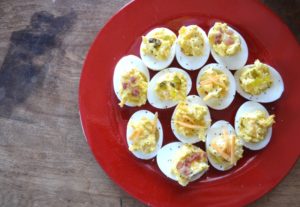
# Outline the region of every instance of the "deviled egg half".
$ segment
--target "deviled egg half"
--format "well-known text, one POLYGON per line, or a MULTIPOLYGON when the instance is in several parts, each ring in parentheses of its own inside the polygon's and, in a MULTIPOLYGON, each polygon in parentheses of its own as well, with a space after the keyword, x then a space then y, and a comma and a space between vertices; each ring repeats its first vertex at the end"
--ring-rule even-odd
POLYGON ((234 76, 236 81, 237 88, 237 92, 246 99, 258 102, 265 103, 272 102, 280 98, 284 90, 284 84, 281 75, 272 67, 257 60, 253 64, 244 66, 243 68, 235 72, 234 76))
POLYGON ((230 71, 226 69, 224 65, 213 63, 205 66, 201 69, 197 77, 196 83, 197 89, 198 94, 207 105, 212 108, 217 110, 221 110, 227 108, 231 104, 234 99, 236 91, 236 86, 234 78, 230 71))
POLYGON ((205 142, 206 136, 207 131, 211 123, 211 119, 209 109, 199 96, 193 95, 189 95, 185 101, 180 101, 176 107, 173 113, 171 121, 171 127, 174 134, 177 138, 184 143, 188 143, 192 144, 201 141, 205 142))
POLYGON ((153 114, 152 112, 145 110, 141 110, 134 113, 129 120, 127 125, 127 129, 126 136, 129 149, 135 157, 146 160, 154 158, 157 154, 162 145, 163 141, 163 131, 162 126, 158 118, 158 113, 153 114))
POLYGON ((142 60, 147 67, 151 69, 156 71, 164 69, 168 67, 172 62, 175 56, 175 50, 176 34, 170 30, 166 28, 156 28, 147 33, 145 37, 144 35, 142 38, 142 42, 140 48, 140 55, 142 60))
POLYGON ((241 68, 246 64, 248 57, 248 48, 246 42, 242 36, 235 30, 227 25, 226 23, 216 22, 213 27, 209 30, 208 35, 209 42, 211 47, 211 53, 216 62, 225 66, 231 70, 237 70, 241 68))
POLYGON ((241 105, 236 114, 235 119, 235 129, 238 137, 243 141, 243 145, 247 148, 251 150, 259 150, 267 146, 270 141, 272 134, 272 126, 275 122, 274 119, 276 115, 270 115, 264 106, 256 102, 248 101, 241 105))
POLYGON ((194 181, 198 179, 207 171, 209 167, 206 154, 202 149, 193 145, 189 144, 184 144, 180 142, 174 142, 166 145, 162 147, 159 151, 157 155, 157 162, 158 166, 163 173, 169 178, 178 182, 180 185, 185 186, 190 182, 194 181))
POLYGON ((242 158, 243 154, 243 145, 241 140, 237 137, 234 129, 231 124, 225 121, 221 120, 214 123, 208 131, 207 136, 206 145, 206 149, 209 161, 214 168, 221 171, 225 171, 230 169, 237 164, 238 160, 242 158))
POLYGON ((124 105, 133 107, 134 106, 141 106, 145 104, 147 100, 147 95, 148 83, 150 78, 148 69, 143 63, 140 58, 133 55, 128 55, 120 59, 116 65, 114 72, 113 79, 113 83, 114 91, 117 97, 120 101, 119 106, 123 107, 124 105))
POLYGON ((157 108, 162 109, 169 108, 177 105, 179 101, 185 100, 187 96, 191 89, 192 83, 191 79, 187 72, 181 69, 175 68, 169 68, 161 71, 156 74, 151 80, 149 84, 148 91, 148 100, 151 105, 157 108))
POLYGON ((188 26, 183 26, 180 28, 178 38, 176 42, 176 58, 179 64, 184 68, 188 70, 194 70, 198 69, 204 65, 207 61, 209 57, 210 53, 210 48, 208 38, 204 30, 199 27, 200 26, 194 25, 190 25, 188 26))

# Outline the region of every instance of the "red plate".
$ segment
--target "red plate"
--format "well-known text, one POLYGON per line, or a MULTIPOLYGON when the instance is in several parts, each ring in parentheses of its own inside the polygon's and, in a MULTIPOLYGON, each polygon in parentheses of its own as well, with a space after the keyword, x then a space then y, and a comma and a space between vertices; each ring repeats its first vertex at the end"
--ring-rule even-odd
MULTIPOLYGON (((229 0, 225 1, 211 0, 207 1, 193 0, 169 0, 136 0, 129 4, 116 14, 105 26, 97 37, 88 54, 81 77, 79 93, 79 104, 83 128, 88 142, 95 157, 104 170, 117 184, 134 197, 147 204, 154 206, 198 206, 214 204, 220 206, 240 206, 255 200, 273 188, 289 171, 299 156, 300 142, 298 130, 300 121, 300 99, 298 93, 300 52, 298 43, 287 27, 276 16, 257 1, 247 1, 229 0), (184 188, 180 186, 175 182, 168 179, 160 172, 155 160, 147 161, 138 160, 128 151, 125 135, 127 121, 132 114, 140 108, 121 108, 117 105, 118 101, 113 91, 112 82, 114 67, 117 62, 122 56, 130 54, 138 55, 141 36, 155 27, 164 26, 176 32, 183 24, 197 24, 207 31, 217 20, 226 22, 242 34, 248 44, 249 50, 249 56, 248 63, 252 63, 257 58, 275 67, 282 75, 285 85, 285 92, 280 100, 270 104, 265 105, 270 112, 276 114, 276 123, 273 128, 273 136, 269 145, 263 150, 256 152, 246 151, 245 155, 235 168, 227 172, 218 172, 211 168, 207 174, 199 180, 190 184, 184 188)), ((228 109, 221 111, 211 111, 213 121, 224 119, 232 123, 237 109, 246 100, 237 95, 235 101, 228 109)), ((159 112, 160 119, 164 127, 164 144, 176 140, 170 129, 170 118, 173 109, 167 110, 156 110, 147 104, 146 109, 159 112)), ((191 93, 195 95, 195 78, 198 71, 190 73, 193 80, 193 89, 191 93)), ((172 66, 178 66, 175 60, 172 66)), ((212 63, 212 58, 208 61, 212 63)))

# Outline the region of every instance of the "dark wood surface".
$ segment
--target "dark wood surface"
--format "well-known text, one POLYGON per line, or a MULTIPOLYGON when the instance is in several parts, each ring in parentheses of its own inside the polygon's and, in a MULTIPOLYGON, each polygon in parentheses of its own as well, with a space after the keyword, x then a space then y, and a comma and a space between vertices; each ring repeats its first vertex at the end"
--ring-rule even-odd
MULTIPOLYGON (((116 206, 131 207, 144 205, 127 194, 111 181, 98 165, 93 157, 87 144, 82 134, 78 113, 77 94, 82 65, 88 50, 97 33, 108 19, 129 0, 52 0, 0 0, 0 154, 0 206, 10 207, 25 206, 116 206)), ((276 188, 250 206, 300 206, 300 163, 298 162, 290 173, 276 188)), ((299 39, 299 11, 300 7, 299 0, 281 1, 263 0, 267 5, 282 17, 299 39)))

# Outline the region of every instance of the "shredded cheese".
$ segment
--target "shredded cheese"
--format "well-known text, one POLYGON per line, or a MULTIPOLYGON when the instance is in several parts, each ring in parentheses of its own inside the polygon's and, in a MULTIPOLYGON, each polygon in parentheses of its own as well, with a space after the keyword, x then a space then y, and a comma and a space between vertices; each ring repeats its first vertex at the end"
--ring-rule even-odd
POLYGON ((230 158, 229 157, 224 151, 223 153, 223 150, 218 146, 214 143, 212 143, 212 146, 222 157, 223 158, 228 161, 229 161, 230 158))
POLYGON ((235 163, 234 159, 235 145, 235 138, 236 138, 233 134, 231 141, 231 164, 234 164, 235 163))
POLYGON ((203 126, 190 124, 184 122, 178 121, 173 121, 176 123, 182 126, 193 129, 198 129, 205 128, 203 126))
POLYGON ((212 143, 212 147, 218 152, 223 159, 229 162, 231 163, 229 164, 234 164, 235 162, 235 142, 236 138, 235 135, 231 135, 229 134, 227 129, 224 127, 222 130, 222 136, 224 137, 225 141, 225 146, 226 147, 222 148, 219 146, 214 142, 212 143))

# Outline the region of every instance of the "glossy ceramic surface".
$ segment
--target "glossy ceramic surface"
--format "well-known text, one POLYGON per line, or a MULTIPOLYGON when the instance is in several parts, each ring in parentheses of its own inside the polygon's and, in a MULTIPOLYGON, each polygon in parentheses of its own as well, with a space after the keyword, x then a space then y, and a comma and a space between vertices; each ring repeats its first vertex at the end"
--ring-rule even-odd
MULTIPOLYGON (((300 142, 297 128, 300 122, 300 99, 298 93, 300 49, 296 40, 286 26, 272 13, 257 1, 247 1, 231 0, 223 1, 213 0, 207 1, 191 0, 187 1, 175 0, 171 1, 163 0, 136 0, 126 6, 109 21, 98 35, 88 54, 81 77, 79 93, 79 105, 84 133, 95 157, 103 169, 117 184, 134 197, 151 206, 204 206, 208 205, 221 206, 238 206, 246 204, 255 200, 273 188, 289 171, 299 156, 299 148, 300 142), (270 143, 265 149, 255 152, 245 150, 244 158, 240 160, 237 166, 226 172, 219 172, 212 168, 199 180, 190 184, 185 189, 162 174, 158 168, 155 159, 147 161, 137 159, 127 150, 126 135, 126 128, 127 122, 131 115, 140 108, 119 107, 117 98, 114 93, 112 81, 114 66, 122 56, 130 54, 139 55, 139 47, 142 36, 155 27, 168 27, 176 33, 181 26, 187 24, 197 24, 207 32, 215 21, 224 21, 241 33, 249 46, 249 56, 247 64, 252 63, 257 58, 277 69, 282 76, 285 84, 285 91, 281 99, 273 103, 264 105, 270 113, 275 113, 277 122, 273 128, 273 136, 270 143)), ((170 121, 174 107, 166 110, 158 110, 148 104, 142 108, 153 112, 158 111, 164 132, 164 145, 176 140, 171 130, 170 121)), ((245 100, 237 94, 235 99, 229 108, 221 111, 210 110, 213 122, 223 119, 233 124, 236 111, 245 100)), ((193 81, 191 94, 196 94, 195 83, 198 71, 189 72, 193 81)), ((180 67, 175 59, 171 66, 180 67)), ((214 62, 211 56, 208 63, 214 62)), ((151 71, 151 78, 156 73, 151 71)), ((204 147, 202 143, 198 146, 204 147)))

